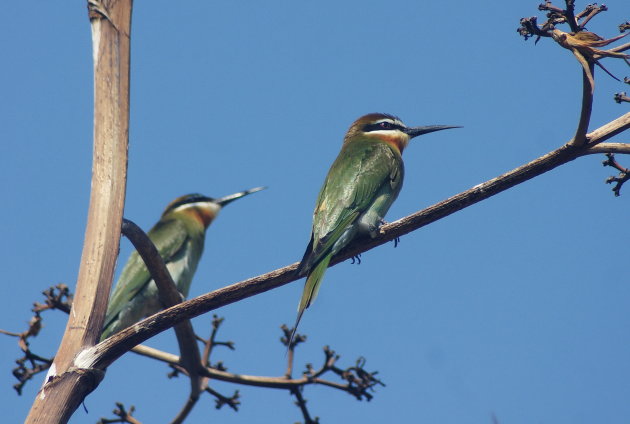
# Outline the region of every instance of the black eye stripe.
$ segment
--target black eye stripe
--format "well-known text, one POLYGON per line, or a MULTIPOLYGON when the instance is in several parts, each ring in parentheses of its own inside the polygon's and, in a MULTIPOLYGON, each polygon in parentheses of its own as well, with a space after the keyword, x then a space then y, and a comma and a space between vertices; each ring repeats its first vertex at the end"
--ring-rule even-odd
POLYGON ((363 131, 366 132, 376 131, 383 130, 400 130, 404 129, 404 127, 400 125, 387 121, 382 121, 377 123, 367 124, 363 127, 363 131))

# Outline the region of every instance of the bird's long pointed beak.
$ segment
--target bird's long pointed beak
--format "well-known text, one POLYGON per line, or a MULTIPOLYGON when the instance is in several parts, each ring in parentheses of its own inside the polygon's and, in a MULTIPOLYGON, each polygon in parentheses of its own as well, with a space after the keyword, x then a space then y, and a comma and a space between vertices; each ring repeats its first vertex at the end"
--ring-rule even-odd
POLYGON ((228 204, 235 200, 256 192, 263 190, 268 187, 258 187, 243 191, 222 197, 213 201, 223 207, 228 204))
POLYGON ((409 135, 410 139, 420 135, 425 134, 436 131, 455 128, 461 128, 461 126, 436 125, 431 125, 429 126, 425 126, 413 127, 405 129, 404 132, 409 135))

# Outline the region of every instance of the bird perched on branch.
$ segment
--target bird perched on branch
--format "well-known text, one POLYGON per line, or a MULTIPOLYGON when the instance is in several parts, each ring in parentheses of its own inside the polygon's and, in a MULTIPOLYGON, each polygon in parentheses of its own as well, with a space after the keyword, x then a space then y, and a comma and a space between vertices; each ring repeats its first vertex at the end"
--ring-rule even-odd
MULTIPOLYGON (((188 294, 190 285, 203 251, 206 230, 223 207, 235 200, 265 188, 259 187, 215 199, 198 194, 185 195, 174 200, 167 206, 160 219, 147 234, 156 247, 180 293, 185 298, 188 294)), ((133 251, 124 267, 109 302, 101 339, 102 340, 163 309, 159 300, 157 287, 138 252, 133 251)))
POLYGON ((310 241, 297 271, 300 276, 307 276, 302 296, 298 306, 298 315, 289 340, 290 347, 301 318, 305 310, 315 299, 322 283, 322 279, 332 257, 347 245, 360 233, 367 233, 375 237, 386 213, 398 195, 402 186, 404 171, 403 161, 401 155, 409 140, 423 134, 456 127, 439 125, 416 127, 408 127, 398 118, 392 115, 379 113, 372 113, 359 118, 351 125, 344 138, 341 150, 329 171, 317 199, 314 214, 310 241))

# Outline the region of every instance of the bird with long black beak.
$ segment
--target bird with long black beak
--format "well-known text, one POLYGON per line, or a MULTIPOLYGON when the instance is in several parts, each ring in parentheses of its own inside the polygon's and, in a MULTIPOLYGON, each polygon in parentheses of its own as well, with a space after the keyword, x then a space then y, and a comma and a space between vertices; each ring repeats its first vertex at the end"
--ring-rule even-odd
MULTIPOLYGON (((206 231, 223 207, 235 200, 264 189, 266 187, 258 187, 216 199, 198 194, 190 194, 177 198, 167 206, 160 219, 147 234, 155 245, 180 293, 186 299, 194 275, 203 252, 206 231)), ((109 302, 101 339, 104 339, 163 309, 159 299, 157 287, 138 252, 133 251, 123 269, 109 302)))
POLYGON ((290 347, 303 313, 315 299, 322 283, 322 279, 332 257, 351 242, 360 233, 367 233, 375 237, 386 213, 397 197, 402 187, 404 172, 402 153, 410 140, 415 137, 432 132, 459 127, 440 125, 408 127, 398 118, 392 115, 379 113, 371 113, 359 118, 351 125, 344 138, 341 151, 332 165, 320 190, 313 215, 313 221, 310 241, 297 271, 300 276, 307 275, 302 296, 298 306, 298 315, 289 342, 290 347))

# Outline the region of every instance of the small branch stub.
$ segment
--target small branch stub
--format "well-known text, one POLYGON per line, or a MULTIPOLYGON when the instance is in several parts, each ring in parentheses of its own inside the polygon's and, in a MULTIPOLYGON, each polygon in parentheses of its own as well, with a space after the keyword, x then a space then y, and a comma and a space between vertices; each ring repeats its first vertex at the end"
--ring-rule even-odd
POLYGON ((118 418, 112 419, 102 418, 96 423, 99 424, 128 423, 129 424, 140 424, 142 423, 133 416, 134 411, 135 413, 135 408, 132 404, 128 409, 121 403, 116 401, 116 408, 111 412, 118 418))
POLYGON ((610 184, 615 183, 612 189, 616 197, 620 196, 620 190, 624 183, 630 179, 630 170, 621 166, 616 160, 613 153, 606 153, 607 159, 602 162, 603 166, 610 166, 618 170, 619 174, 615 177, 615 176, 608 177, 605 183, 610 184))
POLYGON ((630 97, 627 96, 625 92, 621 92, 619 93, 615 93, 614 96, 614 100, 615 102, 620 104, 624 102, 630 102, 630 97))

